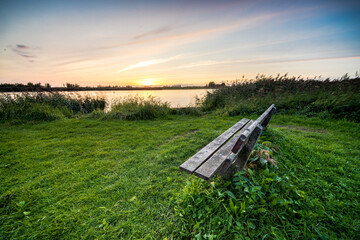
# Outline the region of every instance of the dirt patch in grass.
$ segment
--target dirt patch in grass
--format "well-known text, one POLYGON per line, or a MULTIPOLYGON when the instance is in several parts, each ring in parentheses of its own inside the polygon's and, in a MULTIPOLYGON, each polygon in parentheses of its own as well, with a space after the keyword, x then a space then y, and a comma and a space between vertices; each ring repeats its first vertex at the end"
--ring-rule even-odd
POLYGON ((307 132, 313 132, 327 134, 328 132, 327 130, 321 129, 314 129, 306 128, 302 126, 284 125, 271 125, 271 127, 278 128, 288 129, 293 130, 297 130, 307 132))
POLYGON ((192 130, 185 132, 185 133, 172 136, 172 137, 163 143, 157 146, 160 147, 161 147, 167 144, 175 141, 175 140, 184 138, 189 136, 190 135, 199 131, 198 129, 194 129, 196 130, 192 130))

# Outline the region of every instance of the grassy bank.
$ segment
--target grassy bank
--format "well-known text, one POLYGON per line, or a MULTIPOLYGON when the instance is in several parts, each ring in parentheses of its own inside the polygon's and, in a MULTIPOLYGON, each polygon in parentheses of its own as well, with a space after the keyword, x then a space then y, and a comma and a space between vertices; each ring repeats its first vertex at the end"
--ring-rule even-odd
POLYGON ((250 80, 243 79, 228 86, 224 85, 207 94, 203 99, 198 99, 197 107, 172 109, 169 104, 153 96, 146 98, 138 96, 133 97, 129 96, 119 100, 109 107, 104 98, 72 97, 56 93, 25 93, 21 95, 10 97, 6 95, 0 95, 0 122, 12 122, 17 123, 31 121, 51 121, 56 119, 77 117, 86 114, 90 117, 100 119, 137 120, 152 120, 158 118, 165 118, 171 115, 194 115, 198 116, 208 113, 214 113, 219 115, 236 116, 248 114, 261 114, 269 105, 274 103, 281 114, 303 115, 308 117, 315 116, 325 119, 343 119, 360 122, 360 78, 349 79, 346 75, 341 79, 320 81, 284 76, 270 77, 259 75, 256 79, 250 80))
POLYGON ((95 98, 87 97, 72 97, 56 93, 23 93, 14 96, 2 94, 0 96, 0 122, 6 122, 21 123, 31 121, 50 121, 62 118, 69 118, 81 114, 88 114, 96 110, 104 111, 105 107, 105 99, 99 97, 95 98))
POLYGON ((0 235, 6 239, 104 239, 175 238, 220 239, 238 237, 274 239, 279 238, 337 238, 359 238, 360 214, 359 197, 360 135, 358 123, 281 115, 276 113, 262 139, 276 145, 278 152, 273 154, 278 162, 278 171, 266 173, 264 169, 254 170, 254 176, 247 181, 240 175, 230 183, 217 180, 215 184, 204 182, 179 171, 178 166, 199 149, 244 116, 236 117, 208 115, 200 117, 188 116, 176 116, 150 121, 130 121, 102 120, 90 118, 70 119, 64 118, 50 122, 41 122, 34 124, 11 125, 7 123, 0 124, 0 235), (264 201, 244 191, 245 184, 253 186, 255 193, 263 196, 264 201), (270 191, 278 195, 272 197, 270 191), (235 210, 236 206, 243 211, 235 210))
POLYGON ((213 111, 231 116, 254 113, 261 114, 270 104, 274 103, 278 109, 278 113, 311 116, 319 116, 323 118, 345 119, 360 122, 360 78, 349 79, 346 75, 342 79, 321 81, 319 80, 310 80, 299 77, 288 77, 287 75, 274 77, 270 76, 259 75, 256 79, 250 80, 242 80, 238 82, 234 82, 231 86, 227 86, 208 93, 201 106, 204 111, 213 111))

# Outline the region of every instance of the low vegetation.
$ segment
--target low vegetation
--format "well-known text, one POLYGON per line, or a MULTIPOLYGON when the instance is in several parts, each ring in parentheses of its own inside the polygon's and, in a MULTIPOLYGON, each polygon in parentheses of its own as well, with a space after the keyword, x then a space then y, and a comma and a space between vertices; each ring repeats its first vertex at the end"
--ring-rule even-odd
POLYGON ((156 118, 163 118, 169 115, 200 115, 211 112, 233 116, 248 114, 261 114, 270 104, 275 103, 278 109, 278 114, 292 114, 310 116, 318 116, 324 118, 345 119, 360 122, 360 77, 351 79, 346 75, 340 79, 330 81, 329 79, 323 81, 317 80, 307 80, 300 78, 284 76, 270 77, 260 75, 254 80, 247 80, 243 79, 228 86, 220 85, 213 91, 208 93, 203 99, 198 99, 198 108, 185 108, 171 109, 169 104, 154 97, 143 98, 139 96, 128 96, 109 106, 102 97, 95 98, 85 97, 72 97, 57 93, 28 93, 12 96, 4 94, 0 96, 0 121, 48 121, 65 117, 71 117, 75 115, 92 113, 90 117, 105 119, 132 120, 152 120, 156 118))
POLYGON ((131 120, 144 120, 148 119, 150 120, 161 117, 164 117, 168 115, 170 111, 170 107, 168 103, 164 102, 154 97, 150 96, 148 98, 144 98, 139 96, 129 96, 121 100, 111 106, 111 110, 105 114, 104 113, 104 118, 108 119, 131 120))
POLYGON ((278 109, 278 113, 312 116, 319 116, 325 118, 346 119, 360 122, 360 77, 351 79, 346 75, 340 79, 332 80, 327 79, 323 81, 304 79, 300 77, 288 77, 287 75, 274 77, 270 76, 259 75, 253 80, 242 79, 241 81, 235 82, 230 86, 225 86, 207 94, 202 103, 201 107, 203 111, 213 111, 231 116, 254 113, 261 114, 270 104, 274 103, 278 109))
POLYGON ((0 121, 16 121, 20 122, 29 121, 49 121, 65 117, 71 117, 77 114, 85 114, 93 112, 95 110, 104 110, 105 106, 105 99, 98 97, 99 98, 81 97, 72 97, 57 93, 25 93, 12 96, 4 94, 0 96, 0 121))

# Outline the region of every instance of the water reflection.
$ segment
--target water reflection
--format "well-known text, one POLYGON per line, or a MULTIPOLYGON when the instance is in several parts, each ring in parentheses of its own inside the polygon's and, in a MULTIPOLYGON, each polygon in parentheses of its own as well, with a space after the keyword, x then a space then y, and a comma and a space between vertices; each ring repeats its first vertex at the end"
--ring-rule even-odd
MULTIPOLYGON (((84 91, 58 92, 61 94, 66 94, 73 97, 89 96, 92 97, 102 97, 106 99, 107 105, 108 110, 112 104, 128 96, 138 96, 146 98, 149 96, 153 96, 159 98, 161 101, 168 102, 172 108, 183 107, 194 106, 196 97, 200 98, 206 95, 206 91, 213 91, 210 89, 188 89, 184 90, 178 89, 170 90, 139 90, 103 91, 84 91)), ((13 95, 22 94, 17 92, 16 93, 4 93, 9 95, 13 95)))

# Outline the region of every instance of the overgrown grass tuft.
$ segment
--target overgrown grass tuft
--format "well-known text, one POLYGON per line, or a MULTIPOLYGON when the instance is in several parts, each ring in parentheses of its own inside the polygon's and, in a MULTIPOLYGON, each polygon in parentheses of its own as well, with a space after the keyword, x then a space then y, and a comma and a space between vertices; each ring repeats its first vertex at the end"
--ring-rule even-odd
MULTIPOLYGON (((112 105, 111 110, 102 116, 103 118, 108 119, 131 120, 152 120, 156 118, 166 117, 170 112, 170 108, 169 103, 163 102, 159 99, 155 97, 151 96, 146 98, 139 96, 129 96, 121 99, 116 103, 112 105)), ((98 114, 100 113, 95 113, 95 117, 98 114)))
POLYGON ((350 79, 346 78, 331 81, 309 80, 298 77, 278 76, 276 77, 260 75, 254 80, 244 80, 240 82, 234 82, 231 86, 227 86, 208 93, 202 102, 202 110, 207 111, 213 111, 231 116, 246 114, 261 114, 270 104, 274 103, 277 107, 279 113, 288 114, 297 114, 309 116, 315 116, 328 117, 338 119, 346 119, 356 121, 360 121, 360 78, 350 79))
POLYGON ((77 97, 76 98, 56 93, 23 93, 15 96, 5 95, 0 95, 0 120, 5 121, 49 121, 64 117, 70 117, 75 114, 84 113, 84 114, 89 113, 97 109, 102 110, 105 108, 105 101, 103 98, 77 97))

